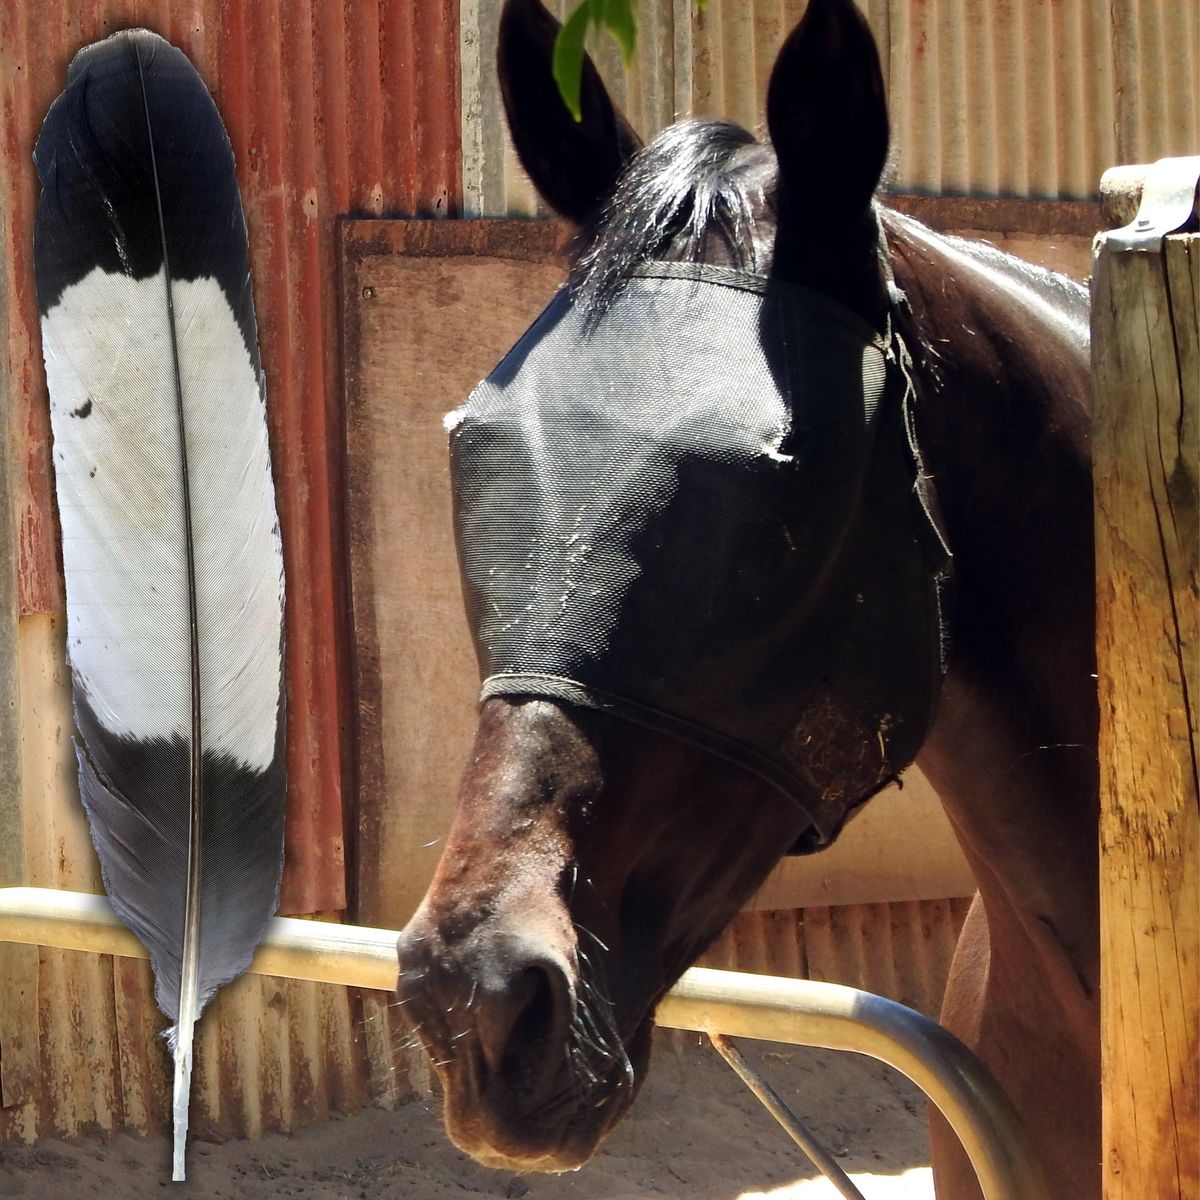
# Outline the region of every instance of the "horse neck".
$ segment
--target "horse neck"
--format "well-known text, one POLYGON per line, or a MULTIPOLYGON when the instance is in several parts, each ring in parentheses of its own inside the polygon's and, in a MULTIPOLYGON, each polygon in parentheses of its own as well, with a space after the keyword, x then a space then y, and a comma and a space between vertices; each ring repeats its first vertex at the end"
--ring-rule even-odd
POLYGON ((919 761, 943 800, 988 900, 1011 911, 1035 939, 1050 929, 1088 993, 1094 985, 1095 942, 1096 699, 1094 673, 1094 579, 1088 421, 1089 371, 1084 310, 1079 296, 1044 274, 1021 268, 995 251, 977 251, 889 214, 885 220, 898 285, 907 293, 921 346, 915 347, 920 386, 915 418, 926 470, 931 476, 955 562, 950 597, 951 665, 937 719, 919 761))

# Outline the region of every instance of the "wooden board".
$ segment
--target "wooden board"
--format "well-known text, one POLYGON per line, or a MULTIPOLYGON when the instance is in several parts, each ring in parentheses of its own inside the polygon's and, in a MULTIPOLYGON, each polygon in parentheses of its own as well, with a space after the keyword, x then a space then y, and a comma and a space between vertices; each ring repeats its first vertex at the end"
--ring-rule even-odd
POLYGON ((1197 783, 1198 699, 1200 695, 1200 509, 1198 499, 1200 420, 1200 234, 1169 237, 1163 255, 1099 249, 1094 292, 1093 360, 1096 388, 1095 461, 1098 667, 1101 715, 1101 904, 1104 1193, 1107 1200, 1200 1196, 1200 790, 1197 783))
POLYGON ((1065 274, 1081 283, 1090 277, 1092 239, 1100 223, 1099 204, 1079 201, 997 199, 888 193, 880 198, 884 205, 911 216, 940 231, 973 240, 984 241, 1036 265, 1065 274))
POLYGON ((462 604, 455 557, 443 415, 461 401, 521 333, 562 276, 552 254, 559 231, 543 223, 358 221, 342 226, 347 422, 347 491, 359 746, 357 918, 362 923, 399 929, 411 915, 431 878, 473 734, 478 675, 462 604))

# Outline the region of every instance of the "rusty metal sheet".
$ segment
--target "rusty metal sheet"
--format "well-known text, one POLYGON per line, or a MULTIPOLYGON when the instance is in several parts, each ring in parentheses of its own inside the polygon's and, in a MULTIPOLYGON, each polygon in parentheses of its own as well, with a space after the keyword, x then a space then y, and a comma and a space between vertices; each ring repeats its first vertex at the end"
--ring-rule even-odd
MULTIPOLYGON (((0 1110, 0 1140, 126 1128, 149 1134, 169 1127, 170 1064, 161 1035, 166 1023, 156 1007, 148 964, 34 947, 38 961, 33 1057, 39 1076, 20 1104, 0 1110)), ((229 1001, 216 1001, 201 1023, 193 1109, 201 1131, 218 1138, 288 1128, 332 1109, 352 1109, 366 1102, 366 1064, 355 1034, 359 1018, 358 997, 346 989, 255 980, 237 984, 229 1001)), ((63 662, 62 619, 49 614, 30 614, 20 623, 21 769, 26 808, 24 826, 29 881, 35 885, 98 891, 99 876, 84 816, 71 788, 75 767, 70 739, 71 717, 69 679, 63 662)), ((7 1052, 9 1029, 0 1029, 7 1052)))
MULTIPOLYGON (((9 613, 0 646, 8 667, 22 659, 20 800, 24 810, 29 882, 98 887, 90 839, 78 824, 67 710, 62 710, 61 650, 48 627, 64 613, 48 452, 48 420, 31 263, 31 232, 37 185, 30 155, 37 130, 79 47, 126 26, 149 26, 187 52, 214 93, 234 144, 248 224, 288 581, 287 640, 289 787, 282 911, 308 913, 346 909, 346 814, 353 764, 343 500, 341 381, 335 222, 340 213, 454 215, 460 208, 458 21, 456 0, 96 0, 8 0, 0 8, 0 415, 6 435, 0 441, 17 539, 15 605, 22 616, 20 636, 9 613)), ((166 1094, 158 1019, 144 967, 42 951, 33 996, 39 1095, 0 1112, 0 1139, 124 1126, 146 1132, 161 1128, 166 1094)), ((253 982, 204 1022, 198 1065, 196 1112, 218 1136, 289 1127, 315 1114, 365 1103, 366 1066, 357 1037, 359 998, 343 989, 253 982)), ((17 750, 10 734, 0 754, 17 750)))
POLYGON ((891 4, 888 53, 898 188, 956 194, 1082 198, 1094 195, 1100 174, 1112 155, 1113 104, 1111 28, 1108 9, 1085 0, 1066 0, 1052 5, 1033 0, 933 0, 921 5, 909 1, 891 4))
POLYGON ((1114 85, 1120 99, 1116 113, 1116 153, 1105 164, 1150 162, 1160 158, 1194 154, 1200 146, 1200 5, 1174 0, 1112 0, 1114 85))
POLYGON ((99 0, 29 3, 0 5, 0 218, 8 264, 4 277, 10 420, 16 431, 14 496, 20 533, 19 600, 22 613, 64 611, 49 470, 47 415, 30 260, 36 181, 30 155, 39 122, 64 81, 67 62, 82 45, 130 24, 144 24, 176 42, 191 56, 218 100, 234 146, 248 219, 288 581, 287 633, 289 796, 283 912, 312 912, 345 908, 343 793, 348 769, 344 554, 341 525, 340 382, 333 219, 346 210, 447 215, 459 204, 457 16, 454 0, 380 0, 343 6, 312 0, 202 0, 193 4, 99 0))

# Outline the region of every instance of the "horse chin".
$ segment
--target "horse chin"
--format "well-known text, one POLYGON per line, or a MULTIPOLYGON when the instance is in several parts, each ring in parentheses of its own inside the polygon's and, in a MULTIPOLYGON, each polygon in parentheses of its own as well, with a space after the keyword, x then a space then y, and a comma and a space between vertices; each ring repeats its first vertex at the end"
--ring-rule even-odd
POLYGON ((632 1073, 627 1073, 623 1064, 590 1085, 573 1093, 568 1102, 555 1103, 553 1097, 525 1096, 518 1102, 511 1093, 480 1085, 470 1077, 473 1073, 450 1066, 439 1071, 444 1091, 444 1122, 448 1135, 459 1149, 487 1168, 525 1173, 564 1173, 584 1167, 631 1106, 646 1075, 653 1023, 648 1018, 636 1031, 626 1048, 632 1073))

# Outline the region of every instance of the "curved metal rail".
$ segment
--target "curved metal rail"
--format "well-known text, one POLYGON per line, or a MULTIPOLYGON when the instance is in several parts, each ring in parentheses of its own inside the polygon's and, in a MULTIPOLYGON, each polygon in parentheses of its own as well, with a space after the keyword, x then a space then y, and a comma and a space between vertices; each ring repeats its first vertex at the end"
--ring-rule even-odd
MULTIPOLYGON (((962 1142, 979 1179, 985 1200, 1050 1200, 1030 1139, 1016 1112, 987 1070, 959 1041, 932 1020, 893 1001, 852 988, 818 982, 695 968, 688 971, 659 1005, 655 1020, 661 1026, 705 1032, 724 1055, 729 1035, 863 1053, 897 1069, 915 1083, 941 1111, 962 1142)), ((249 969, 258 974, 393 991, 398 971, 394 931, 279 917, 273 919, 249 969)), ((0 888, 0 940, 147 959, 142 943, 116 918, 105 896, 36 888, 0 888)))
POLYGON ((659 1005, 655 1021, 662 1026, 696 1030, 721 1038, 736 1036, 863 1053, 894 1068, 914 1082, 939 1109, 961 1141, 977 1175, 985 1200, 1050 1200, 1038 1158, 1019 1115, 984 1065, 956 1038, 930 1018, 896 1002, 857 989, 829 983, 694 968, 688 971, 659 1005))

